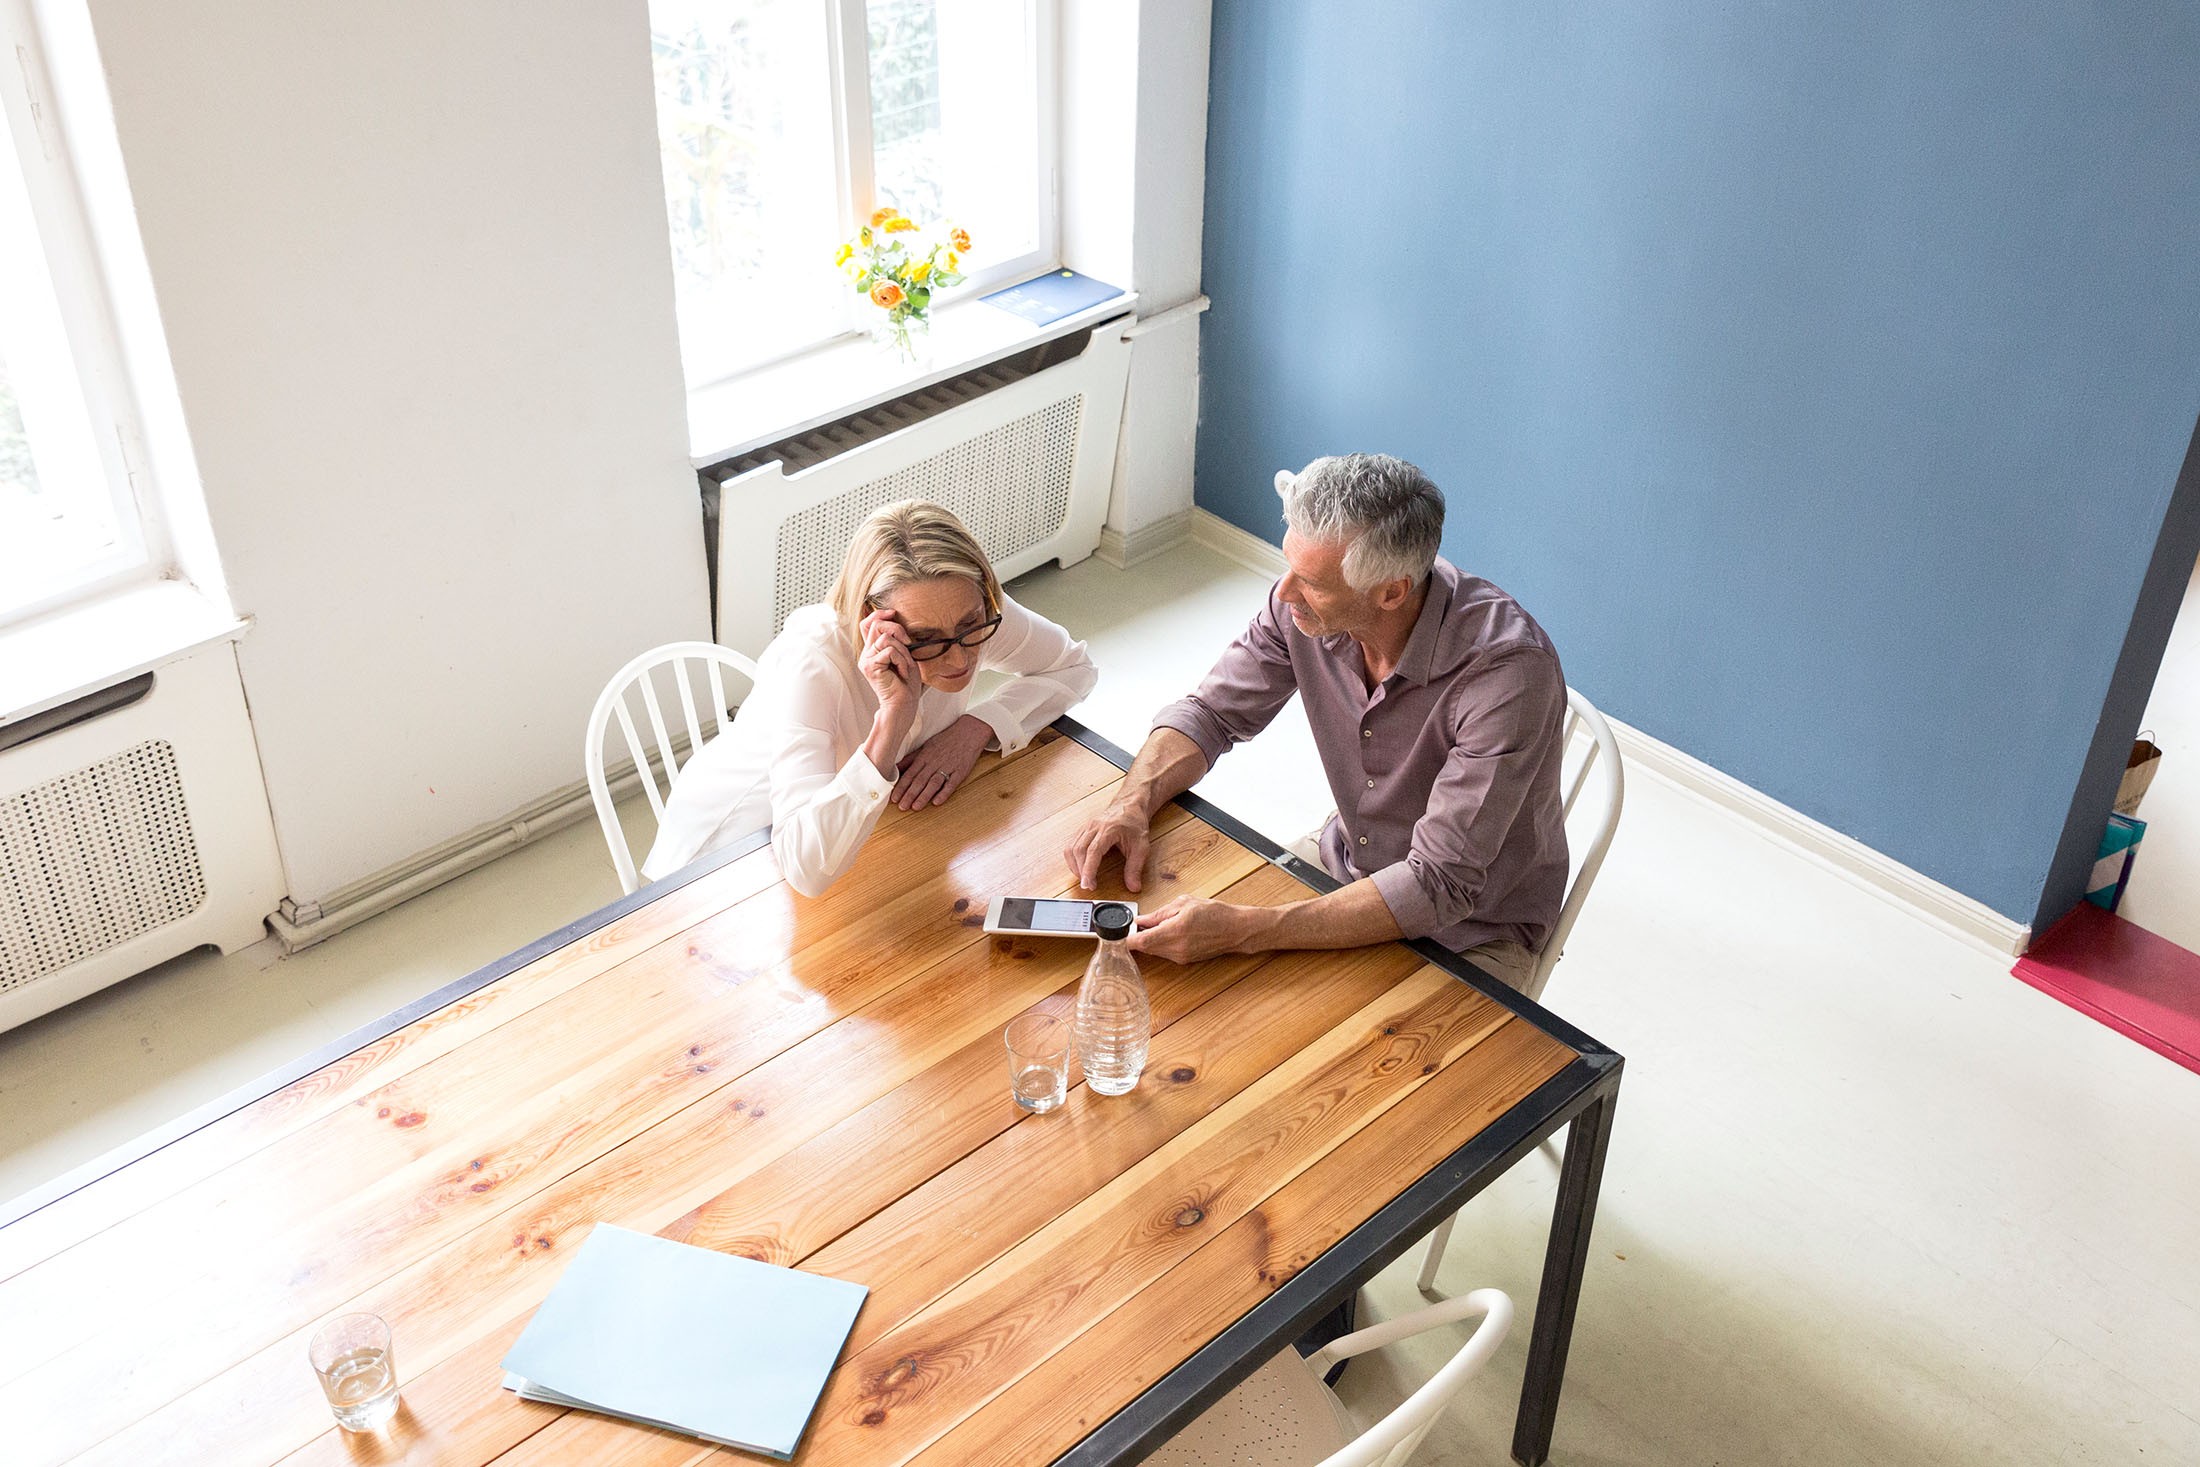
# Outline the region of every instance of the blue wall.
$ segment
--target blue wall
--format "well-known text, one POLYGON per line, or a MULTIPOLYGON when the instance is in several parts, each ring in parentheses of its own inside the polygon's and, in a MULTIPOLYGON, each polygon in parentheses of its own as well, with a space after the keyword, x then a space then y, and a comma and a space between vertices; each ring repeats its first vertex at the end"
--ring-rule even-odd
POLYGON ((1272 471, 1329 452, 1368 448, 1415 459, 1448 491, 1448 556, 1514 591, 1553 633, 1574 683, 1618 716, 2020 921, 2032 920, 2200 405, 2200 8, 2178 4, 1748 4, 1679 0, 1456 6, 1433 0, 1355 6, 1287 0, 1215 0, 1198 502, 1249 530, 1279 535, 1272 471))

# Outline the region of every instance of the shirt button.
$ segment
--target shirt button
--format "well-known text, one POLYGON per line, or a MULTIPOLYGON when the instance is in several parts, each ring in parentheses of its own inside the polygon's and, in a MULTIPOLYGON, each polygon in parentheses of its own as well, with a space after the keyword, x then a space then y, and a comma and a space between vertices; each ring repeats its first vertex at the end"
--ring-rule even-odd
POLYGON ((1375 787, 1376 781, 1371 778, 1366 780, 1366 786, 1371 789, 1375 787))
POLYGON ((1363 729, 1363 738, 1372 739, 1372 729, 1363 729))
POLYGON ((1368 843, 1368 838, 1363 836, 1358 838, 1358 844, 1365 847, 1368 843))

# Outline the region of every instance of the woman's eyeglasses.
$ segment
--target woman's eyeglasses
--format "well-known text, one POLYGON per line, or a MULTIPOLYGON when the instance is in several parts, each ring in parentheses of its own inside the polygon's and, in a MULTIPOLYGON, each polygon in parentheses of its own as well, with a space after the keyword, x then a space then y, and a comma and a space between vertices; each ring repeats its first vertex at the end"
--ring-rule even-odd
POLYGON ((928 639, 909 643, 906 649, 912 659, 920 662, 936 659, 946 654, 950 647, 974 648, 988 640, 996 633, 1002 622, 1002 615, 996 614, 971 631, 956 637, 928 639))

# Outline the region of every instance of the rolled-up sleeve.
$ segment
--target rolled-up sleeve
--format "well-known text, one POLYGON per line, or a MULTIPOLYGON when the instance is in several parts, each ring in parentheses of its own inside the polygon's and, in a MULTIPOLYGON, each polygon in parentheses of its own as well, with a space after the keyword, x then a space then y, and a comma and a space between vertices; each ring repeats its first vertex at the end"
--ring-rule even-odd
POLYGON ((1298 688, 1282 618, 1289 614, 1278 601, 1272 586, 1265 606, 1224 652, 1192 694, 1164 707, 1153 719, 1153 728, 1174 728, 1199 746, 1209 768, 1231 747, 1253 737, 1266 728, 1298 688))
POLYGON ((1469 690, 1453 712, 1455 742, 1432 788, 1426 811, 1414 826, 1407 855, 1369 875, 1404 936, 1414 938, 1444 931, 1474 914, 1492 864, 1517 819, 1543 761, 1560 756, 1559 728, 1565 705, 1565 682, 1554 658, 1526 649, 1494 662, 1462 685, 1469 690))
POLYGON ((1034 734, 1089 695, 1098 680, 1098 671, 1083 642, 1072 639, 1062 627, 1003 596, 1001 606, 1002 624, 994 637, 982 645, 981 665, 1012 675, 1002 686, 967 711, 993 728, 995 745, 1003 754, 1013 754, 1027 745, 1034 734))

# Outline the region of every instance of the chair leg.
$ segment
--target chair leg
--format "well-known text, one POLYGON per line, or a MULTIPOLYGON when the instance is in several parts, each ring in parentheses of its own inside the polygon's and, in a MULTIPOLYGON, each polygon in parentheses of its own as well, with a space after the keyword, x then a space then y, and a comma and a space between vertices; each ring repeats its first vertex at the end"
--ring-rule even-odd
POLYGON ((1428 1249, 1417 1279, 1416 1286, 1424 1294, 1432 1292, 1437 1271, 1446 1249, 1457 1215, 1456 1213, 1445 1218, 1430 1236, 1428 1249))

